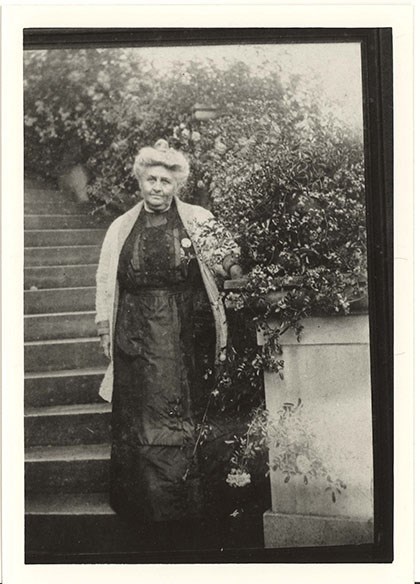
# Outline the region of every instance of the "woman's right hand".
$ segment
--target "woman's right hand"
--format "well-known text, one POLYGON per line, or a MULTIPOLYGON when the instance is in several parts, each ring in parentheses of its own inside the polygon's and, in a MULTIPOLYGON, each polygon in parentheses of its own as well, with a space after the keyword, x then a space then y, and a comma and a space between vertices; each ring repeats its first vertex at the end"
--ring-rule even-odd
POLYGON ((110 335, 108 334, 102 334, 104 335, 100 335, 100 345, 103 352, 105 356, 109 359, 111 358, 110 341, 110 335))

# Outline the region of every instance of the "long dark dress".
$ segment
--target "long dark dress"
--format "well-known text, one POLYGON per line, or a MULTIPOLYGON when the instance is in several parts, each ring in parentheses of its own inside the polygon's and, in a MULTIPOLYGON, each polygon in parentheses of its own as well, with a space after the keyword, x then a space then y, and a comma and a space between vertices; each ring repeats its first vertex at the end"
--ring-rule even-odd
POLYGON ((174 204, 168 211, 159 215, 142 211, 124 245, 120 256, 118 274, 120 293, 114 344, 114 382, 112 416, 111 489, 111 504, 115 510, 131 519, 143 522, 179 520, 199 516, 202 509, 202 499, 196 459, 193 453, 195 438, 195 406, 197 402, 194 379, 194 349, 193 294, 198 281, 198 267, 191 242, 180 220, 174 204))

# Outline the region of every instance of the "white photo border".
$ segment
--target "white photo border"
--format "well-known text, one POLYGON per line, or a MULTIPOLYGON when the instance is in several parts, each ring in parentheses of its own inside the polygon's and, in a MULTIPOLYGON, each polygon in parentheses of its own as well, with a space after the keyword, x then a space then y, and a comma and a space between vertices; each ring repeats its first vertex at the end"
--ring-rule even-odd
POLYGON ((124 582, 159 582, 166 579, 172 582, 212 581, 216 578, 221 582, 254 582, 261 574, 304 582, 309 579, 325 583, 366 581, 372 583, 413 582, 413 410, 413 273, 413 232, 412 219, 413 197, 413 108, 412 85, 413 62, 412 7, 391 5, 315 6, 245 5, 195 5, 184 6, 171 4, 132 6, 8 6, 3 8, 2 23, 2 294, 3 303, 2 330, 2 404, 3 418, 2 431, 3 521, 2 532, 3 554, 3 581, 7 584, 60 581, 64 584, 75 580, 106 583, 124 578, 124 582), (22 43, 24 28, 175 27, 259 27, 392 28, 394 41, 394 89, 395 197, 394 201, 395 335, 395 437, 394 563, 390 564, 265 564, 217 564, 195 565, 24 565, 23 448, 23 153, 22 43))

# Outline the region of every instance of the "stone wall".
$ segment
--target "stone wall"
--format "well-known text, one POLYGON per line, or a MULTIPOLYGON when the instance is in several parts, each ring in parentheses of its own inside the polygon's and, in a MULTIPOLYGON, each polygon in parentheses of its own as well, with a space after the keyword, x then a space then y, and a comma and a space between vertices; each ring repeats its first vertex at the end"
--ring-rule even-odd
MULTIPOLYGON (((265 545, 270 548, 279 547, 334 545, 368 543, 373 541, 373 470, 371 398, 368 314, 357 314, 343 317, 308 318, 303 322, 304 330, 299 343, 293 331, 287 331, 282 338, 284 369, 284 380, 275 373, 265 372, 265 387, 267 408, 274 414, 282 409, 285 402, 296 403, 302 399, 302 415, 307 418, 326 463, 333 473, 347 485, 333 502, 331 492, 325 491, 325 480, 311 479, 306 485, 301 475, 292 476, 285 484, 283 473, 275 470, 271 474, 272 509, 266 512, 264 518, 265 545)), ((275 455, 274 446, 269 453, 272 461, 275 455)))

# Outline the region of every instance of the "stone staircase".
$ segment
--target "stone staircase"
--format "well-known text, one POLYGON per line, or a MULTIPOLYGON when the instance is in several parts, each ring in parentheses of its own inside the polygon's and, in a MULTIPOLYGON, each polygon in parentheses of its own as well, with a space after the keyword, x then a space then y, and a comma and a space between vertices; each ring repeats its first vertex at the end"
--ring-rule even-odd
POLYGON ((107 363, 100 350, 94 322, 95 273, 106 226, 93 219, 86 206, 67 200, 64 194, 33 181, 25 181, 25 272, 24 276, 25 344, 25 518, 26 561, 30 563, 53 561, 57 557, 123 552, 137 549, 140 542, 110 509, 108 502, 108 472, 110 452, 110 406, 98 396, 99 384, 107 363))
MULTIPOLYGON (((94 220, 87 207, 68 200, 64 194, 38 182, 25 180, 25 272, 24 276, 25 390, 25 563, 131 563, 180 562, 179 552, 185 559, 185 533, 172 535, 161 551, 155 546, 153 534, 129 527, 111 509, 108 502, 110 445, 110 405, 98 397, 99 386, 107 361, 100 351, 94 320, 95 277, 100 248, 108 221, 94 220)), ((235 519, 235 526, 226 525, 223 546, 224 554, 231 548, 262 547, 262 512, 257 515, 249 515, 245 523, 235 519)), ((209 561, 205 551, 201 557, 196 550, 188 561, 209 561)))

